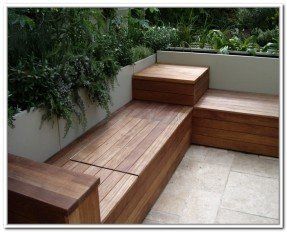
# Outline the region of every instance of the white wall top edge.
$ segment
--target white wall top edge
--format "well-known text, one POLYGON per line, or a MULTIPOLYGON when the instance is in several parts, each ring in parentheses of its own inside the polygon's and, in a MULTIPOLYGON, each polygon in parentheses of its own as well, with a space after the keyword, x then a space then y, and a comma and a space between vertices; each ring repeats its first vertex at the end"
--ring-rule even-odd
POLYGON ((189 52, 167 51, 157 51, 157 59, 158 63, 163 63, 183 65, 204 66, 210 66, 210 88, 247 92, 271 94, 279 95, 279 58, 260 57, 235 55, 216 54, 189 52))

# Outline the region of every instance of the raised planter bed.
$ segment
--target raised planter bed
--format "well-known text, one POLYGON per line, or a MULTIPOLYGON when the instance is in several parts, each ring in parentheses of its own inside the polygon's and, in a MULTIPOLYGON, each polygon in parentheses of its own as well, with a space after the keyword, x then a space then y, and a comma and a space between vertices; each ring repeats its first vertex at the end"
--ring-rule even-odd
MULTIPOLYGON (((44 161, 76 139, 86 131, 101 121, 107 116, 104 110, 91 104, 91 103, 87 98, 84 91, 79 92, 83 97, 86 107, 87 127, 84 131, 79 124, 74 124, 68 133, 64 138, 64 130, 65 124, 64 120, 54 120, 54 124, 51 122, 44 122, 40 130, 42 113, 39 109, 29 112, 23 111, 16 115, 15 125, 15 129, 8 128, 8 152, 17 155, 31 159, 40 162, 44 161)), ((113 112, 117 110, 127 103, 132 100, 132 84, 131 80, 134 73, 139 71, 155 63, 156 61, 156 56, 155 54, 137 62, 132 65, 124 66, 119 72, 117 76, 117 83, 111 93, 112 103, 110 110, 113 112)))

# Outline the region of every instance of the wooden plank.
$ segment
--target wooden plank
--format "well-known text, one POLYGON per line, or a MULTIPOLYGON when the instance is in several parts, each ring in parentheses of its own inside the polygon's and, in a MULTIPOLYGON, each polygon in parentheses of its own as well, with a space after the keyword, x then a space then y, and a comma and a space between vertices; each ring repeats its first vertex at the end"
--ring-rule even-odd
POLYGON ((133 99, 150 101, 154 101, 166 103, 177 104, 184 105, 188 105, 192 106, 194 101, 194 97, 191 95, 178 94, 170 93, 157 92, 153 91, 149 91, 134 89, 133 92, 133 99))
POLYGON ((238 141, 227 139, 218 138, 202 135, 192 134, 192 143, 202 145, 216 147, 225 149, 229 149, 238 151, 247 152, 263 155, 277 157, 279 156, 279 147, 261 145, 259 144, 250 143, 238 141))
POLYGON ((95 153, 96 153, 98 158, 93 161, 93 164, 97 166, 105 167, 105 164, 110 161, 113 157, 121 155, 121 152, 134 137, 149 124, 149 121, 144 119, 142 119, 139 123, 132 128, 128 133, 124 135, 113 145, 105 152, 100 155, 96 150, 95 153))
POLYGON ((97 157, 101 155, 105 152, 114 144, 125 134, 138 123, 139 123, 140 119, 134 118, 126 118, 126 120, 120 123, 118 128, 114 130, 113 129, 111 133, 108 132, 104 133, 102 139, 100 138, 87 146, 82 150, 80 151, 71 158, 72 160, 77 161, 89 163, 93 163, 97 157))
POLYGON ((150 134, 155 128, 159 123, 160 122, 151 122, 150 124, 146 126, 143 130, 139 131, 137 135, 121 150, 111 159, 104 165, 106 168, 115 169, 129 157, 133 151, 133 150, 137 149, 140 144, 146 137, 150 135, 150 134))
POLYGON ((259 115, 252 115, 244 114, 236 112, 229 112, 218 110, 214 110, 198 108, 195 107, 193 111, 193 115, 198 118, 203 118, 233 122, 240 123, 244 123, 252 125, 266 126, 267 127, 279 128, 279 119, 277 118, 272 118, 266 117, 259 115))
POLYGON ((209 71, 205 73, 199 81, 195 84, 194 91, 194 103, 195 105, 198 101, 207 90, 209 87, 209 71))
POLYGON ((90 224, 101 223, 100 215, 99 200, 99 196, 98 191, 93 191, 89 196, 80 203, 78 208, 77 208, 70 214, 66 217, 66 222, 70 224, 80 224, 78 223, 85 224, 90 224))
POLYGON ((193 84, 198 81, 198 79, 210 68, 206 67, 186 66, 178 65, 156 64, 155 64, 151 66, 138 73, 134 74, 133 78, 136 79, 141 79, 155 81, 178 83, 193 84))
POLYGON ((129 172, 129 170, 134 163, 138 160, 151 145, 160 135, 166 128, 166 124, 158 124, 152 131, 148 136, 146 136, 138 146, 138 147, 132 150, 129 154, 124 160, 124 161, 119 164, 116 168, 119 171, 125 172, 129 172))
POLYGON ((271 137, 256 135, 247 133, 237 132, 226 130, 210 128, 203 124, 203 126, 193 126, 193 134, 204 135, 218 138, 229 139, 244 142, 259 144, 270 146, 279 146, 279 140, 280 139, 271 137))
POLYGON ((152 91, 170 93, 174 93, 188 95, 194 95, 194 84, 193 84, 171 83, 159 81, 153 81, 142 79, 137 79, 133 78, 132 81, 132 86, 133 90, 141 90, 152 91))
POLYGON ((276 138, 279 138, 279 130, 276 128, 261 126, 248 124, 246 123, 240 123, 224 121, 219 120, 209 119, 194 117, 193 120, 193 126, 198 127, 202 126, 210 128, 219 129, 230 131, 246 133, 264 136, 276 138))
POLYGON ((125 174, 116 185, 111 190, 100 203, 101 214, 101 218, 104 224, 105 223, 109 223, 113 222, 114 223, 116 218, 121 214, 123 209, 126 205, 128 203, 126 197, 130 190, 136 182, 138 177, 133 175, 125 174))

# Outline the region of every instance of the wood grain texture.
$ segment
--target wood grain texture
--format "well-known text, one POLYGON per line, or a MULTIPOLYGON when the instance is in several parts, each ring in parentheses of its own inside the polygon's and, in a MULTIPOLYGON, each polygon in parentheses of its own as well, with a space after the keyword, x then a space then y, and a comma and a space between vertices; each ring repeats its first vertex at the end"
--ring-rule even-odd
POLYGON ((86 197, 72 213, 67 216, 66 217, 65 221, 69 224, 80 224, 78 223, 85 224, 90 224, 101 223, 100 217, 99 198, 98 191, 94 191, 86 197))
POLYGON ((141 90, 157 92, 170 93, 180 94, 185 95, 194 95, 194 84, 193 84, 172 83, 159 81, 154 81, 142 79, 138 79, 134 78, 132 80, 132 88, 135 90, 141 90))
POLYGON ((144 167, 157 155, 157 153, 166 142, 172 135, 177 128, 191 112, 191 107, 162 104, 146 103, 149 105, 145 108, 140 110, 140 113, 136 115, 127 115, 118 130, 108 137, 103 143, 100 136, 83 149, 77 152, 71 159, 72 160, 89 164, 104 168, 113 169, 117 171, 139 175, 144 167))
POLYGON ((140 100, 153 101, 167 103, 176 104, 193 106, 194 104, 194 96, 192 95, 188 95, 171 93, 154 91, 141 90, 137 89, 133 89, 133 99, 140 100))
MULTIPOLYGON (((101 221, 104 223, 122 223, 126 222, 133 223, 139 222, 148 211, 166 184, 185 151, 190 143, 192 107, 150 102, 145 102, 133 101, 128 108, 123 109, 124 111, 130 108, 134 109, 119 118, 116 123, 121 124, 115 131, 108 127, 104 127, 108 135, 105 132, 92 136, 93 140, 91 140, 79 149, 70 149, 70 155, 72 150, 76 151, 69 159, 62 163, 62 167, 74 172, 78 172, 91 175, 100 179, 99 194, 101 221)), ((58 163, 56 158, 54 162, 58 163)))
POLYGON ((199 99, 204 93, 207 89, 209 85, 209 67, 202 67, 184 66, 172 65, 156 64, 140 72, 135 74, 132 80, 133 82, 133 99, 152 101, 176 104, 193 106, 199 99))
POLYGON ((86 164, 75 161, 70 160, 62 167, 75 172, 91 175, 100 179, 99 192, 99 200, 101 221, 104 222, 107 217, 113 218, 122 212, 122 210, 126 204, 126 196, 129 192, 130 188, 134 185, 137 180, 137 176, 125 173, 103 168, 98 167, 88 164, 86 164))
POLYGON ((192 142, 198 144, 223 148, 252 153, 278 157, 279 153, 279 101, 278 96, 259 94, 247 93, 209 89, 194 107, 193 116, 193 131, 192 142))
MULTIPOLYGON (((65 218, 78 208, 81 203, 91 194, 98 191, 99 179, 86 175, 76 173, 51 165, 39 163, 20 157, 8 154, 8 207, 10 212, 14 212, 20 216, 27 218, 31 221, 42 223, 46 222, 47 223, 65 222, 65 218)), ((95 222, 99 222, 99 217, 95 222)), ((92 209, 97 211, 97 208, 92 209)), ((13 224, 13 221, 8 222, 13 224)))
POLYGON ((194 86, 194 100, 193 104, 196 104, 202 96, 207 90, 209 86, 209 70, 207 70, 204 74, 194 86))
POLYGON ((261 115, 248 115, 235 112, 221 110, 211 109, 213 110, 208 109, 198 108, 195 107, 193 111, 193 115, 197 118, 202 118, 218 120, 223 121, 239 123, 243 123, 251 125, 265 126, 266 127, 279 128, 279 119, 277 118, 273 118, 265 117, 261 115))
POLYGON ((151 80, 152 81, 171 82, 189 84, 193 84, 197 82, 202 75, 210 68, 206 67, 186 66, 179 65, 159 64, 155 64, 151 66, 135 74, 134 73, 134 78, 137 79, 151 80))
POLYGON ((257 144, 260 144, 268 146, 278 146, 279 142, 279 139, 277 138, 265 136, 251 134, 249 133, 236 132, 227 130, 210 128, 203 124, 202 126, 194 126, 193 129, 193 133, 199 135, 205 135, 218 138, 228 139, 245 142, 257 144))
POLYGON ((132 194, 128 204, 122 214, 117 218, 116 223, 141 223, 157 199, 180 162, 184 154, 189 146, 190 140, 190 132, 186 132, 186 133, 178 144, 178 141, 174 142, 172 146, 168 146, 168 153, 163 153, 167 151, 165 150, 162 151, 162 155, 153 161, 143 174, 139 178, 134 191, 141 193, 136 195, 132 194), (157 167, 161 167, 160 169, 157 167))
POLYGON ((263 136, 275 138, 279 138, 279 132, 278 128, 262 126, 255 125, 251 124, 234 122, 225 121, 206 118, 193 117, 193 126, 198 127, 204 126, 205 127, 224 130, 229 131, 237 132, 246 133, 263 136))
POLYGON ((270 118, 277 119, 279 118, 279 97, 274 95, 248 93, 237 92, 211 89, 210 89, 209 89, 195 106, 196 109, 205 109, 234 113, 239 113, 243 115, 258 116, 262 116, 266 118, 270 118))
POLYGON ((279 155, 279 147, 261 145, 259 144, 250 143, 238 141, 213 137, 211 137, 203 135, 192 134, 192 143, 202 145, 216 147, 220 148, 246 152, 251 153, 269 156, 276 157, 280 156, 279 155))

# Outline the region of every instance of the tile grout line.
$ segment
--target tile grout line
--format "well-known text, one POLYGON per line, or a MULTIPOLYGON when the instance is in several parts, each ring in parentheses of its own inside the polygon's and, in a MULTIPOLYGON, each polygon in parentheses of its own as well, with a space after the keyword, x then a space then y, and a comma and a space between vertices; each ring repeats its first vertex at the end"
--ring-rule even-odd
POLYGON ((223 192, 221 193, 221 197, 219 206, 217 210, 216 216, 214 222, 215 224, 218 217, 219 209, 221 208, 224 195, 226 188, 229 178, 231 172, 231 168, 234 161, 234 158, 236 157, 234 157, 230 166, 228 175, 225 183, 223 192))
POLYGON ((249 213, 245 212, 232 209, 224 207, 220 207, 220 208, 227 210, 236 212, 249 215, 260 217, 268 219, 279 220, 278 218, 274 218, 260 215, 249 213))
POLYGON ((264 176, 252 173, 242 172, 234 170, 229 171, 232 172, 243 174, 250 175, 251 175, 259 177, 268 178, 269 179, 278 180, 279 182, 279 178, 273 177, 264 176))

